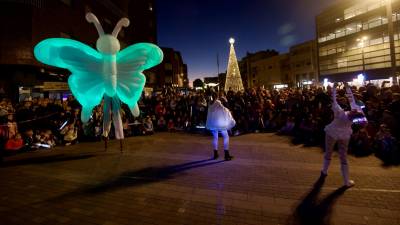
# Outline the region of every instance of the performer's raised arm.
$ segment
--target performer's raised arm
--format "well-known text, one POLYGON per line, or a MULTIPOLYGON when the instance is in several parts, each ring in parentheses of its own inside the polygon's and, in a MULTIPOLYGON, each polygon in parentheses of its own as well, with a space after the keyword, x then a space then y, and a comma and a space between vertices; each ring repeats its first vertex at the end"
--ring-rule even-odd
POLYGON ((354 96, 350 87, 347 86, 346 89, 346 95, 348 99, 352 110, 356 110, 360 112, 362 112, 362 108, 356 104, 354 96))
POLYGON ((332 89, 331 98, 332 96, 332 106, 331 106, 334 113, 334 116, 337 117, 340 113, 344 113, 344 111, 341 106, 337 103, 337 99, 336 94, 337 96, 336 86, 333 86, 332 89))

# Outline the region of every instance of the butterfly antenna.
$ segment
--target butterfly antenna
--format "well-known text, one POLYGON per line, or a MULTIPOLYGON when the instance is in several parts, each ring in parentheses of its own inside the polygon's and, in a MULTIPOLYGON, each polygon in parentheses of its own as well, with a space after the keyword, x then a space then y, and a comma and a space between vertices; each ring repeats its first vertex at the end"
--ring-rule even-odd
POLYGON ((126 27, 129 26, 130 22, 128 18, 123 18, 119 20, 114 29, 112 33, 112 37, 113 36, 117 38, 118 34, 120 31, 122 27, 126 27))
POLYGON ((86 14, 86 19, 89 23, 93 23, 95 26, 98 32, 99 36, 100 36, 104 35, 104 31, 99 21, 96 16, 92 13, 90 13, 90 12, 86 14))

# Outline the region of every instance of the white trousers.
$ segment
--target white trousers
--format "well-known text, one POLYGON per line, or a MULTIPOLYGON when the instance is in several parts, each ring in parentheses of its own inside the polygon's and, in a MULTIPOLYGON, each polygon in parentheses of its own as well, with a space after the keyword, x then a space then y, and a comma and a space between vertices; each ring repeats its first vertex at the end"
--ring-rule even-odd
POLYGON ((336 139, 328 135, 326 135, 325 140, 325 146, 324 161, 322 171, 323 173, 327 174, 328 169, 330 164, 333 151, 336 143, 338 144, 338 149, 341 166, 341 171, 345 185, 349 184, 349 168, 347 160, 347 153, 349 141, 349 139, 336 139))
POLYGON ((224 146, 224 150, 229 150, 229 136, 227 130, 217 131, 219 130, 212 130, 213 138, 213 146, 214 150, 218 150, 218 133, 221 133, 223 137, 224 146))

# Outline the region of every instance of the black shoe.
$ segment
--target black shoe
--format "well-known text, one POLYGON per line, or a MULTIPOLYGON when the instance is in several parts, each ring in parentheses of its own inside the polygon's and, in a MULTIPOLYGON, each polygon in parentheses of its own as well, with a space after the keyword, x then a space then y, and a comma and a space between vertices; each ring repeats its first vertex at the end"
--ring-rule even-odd
POLYGON ((224 150, 225 158, 224 156, 225 160, 225 161, 229 161, 233 159, 233 156, 229 154, 229 150, 224 150))
POLYGON ((214 158, 214 160, 218 158, 219 156, 219 155, 217 150, 212 151, 214 152, 213 160, 214 158))

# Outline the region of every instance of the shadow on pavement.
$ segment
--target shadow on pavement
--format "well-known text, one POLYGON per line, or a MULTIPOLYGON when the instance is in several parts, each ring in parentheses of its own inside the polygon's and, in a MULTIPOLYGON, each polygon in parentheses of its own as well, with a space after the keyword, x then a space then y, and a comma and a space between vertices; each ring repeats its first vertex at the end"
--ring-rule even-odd
POLYGON ((159 182, 164 180, 173 178, 173 177, 181 172, 195 168, 199 168, 207 166, 224 162, 225 161, 217 161, 209 159, 204 160, 200 160, 181 164, 161 167, 149 167, 145 168, 135 171, 130 171, 124 172, 119 175, 115 177, 97 184, 86 185, 73 191, 62 194, 54 197, 29 204, 30 205, 36 205, 52 203, 59 203, 64 201, 68 199, 78 198, 81 196, 95 195, 111 191, 122 188, 133 187, 139 186, 155 182, 159 182))
POLYGON ((188 170, 207 166, 224 162, 225 161, 211 161, 211 159, 204 160, 194 161, 191 162, 169 166, 159 167, 149 167, 145 168, 135 171, 127 171, 114 178, 91 187, 85 190, 84 193, 94 194, 108 191, 120 188, 127 187, 132 187, 154 182, 158 182, 164 180, 173 178, 173 176, 181 172, 188 170))
POLYGON ((91 158, 96 156, 95 154, 77 155, 72 155, 61 154, 57 155, 54 155, 38 157, 27 158, 18 160, 12 160, 4 161, 0 163, 0 168, 3 167, 8 167, 24 165, 35 164, 42 164, 59 162, 66 161, 79 160, 91 158))
POLYGON ((339 188, 331 193, 319 202, 317 198, 320 191, 324 183, 325 179, 320 177, 316 182, 311 190, 305 197, 299 205, 295 208, 294 216, 288 224, 295 225, 329 225, 333 206, 338 198, 344 193, 347 188, 343 186, 344 187, 339 188))

